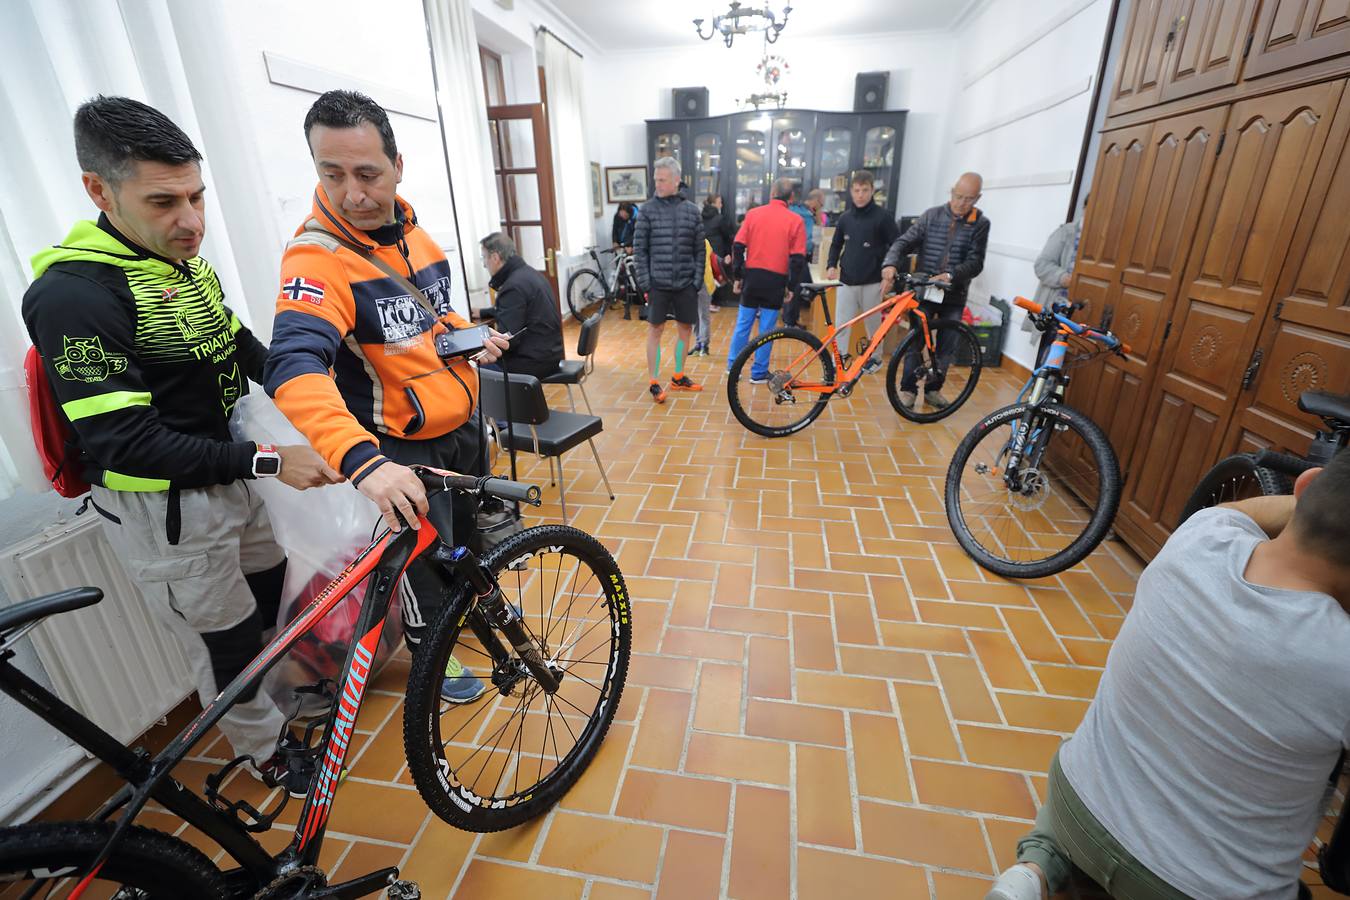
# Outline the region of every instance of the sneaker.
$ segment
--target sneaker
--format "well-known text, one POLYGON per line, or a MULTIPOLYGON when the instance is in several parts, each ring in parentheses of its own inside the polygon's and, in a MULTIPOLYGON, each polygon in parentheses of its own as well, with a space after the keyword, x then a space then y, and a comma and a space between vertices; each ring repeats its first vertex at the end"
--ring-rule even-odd
MULTIPOLYGON (((266 761, 248 766, 247 771, 268 786, 284 788, 290 797, 301 798, 306 796, 314 773, 317 760, 313 753, 298 739, 288 735, 279 743, 277 750, 266 761)), ((349 770, 344 766, 339 773, 338 780, 339 785, 346 777, 349 770)))
POLYGON ((749 380, 750 385, 759 385, 766 384, 769 380, 768 375, 760 376, 753 376, 753 374, 749 380))
POLYGON ((689 352, 689 356, 693 357, 700 356, 706 356, 707 352, 701 344, 696 344, 693 349, 689 352))
POLYGON ((664 403, 667 395, 665 391, 661 389, 660 385, 654 382, 649 385, 649 391, 654 402, 658 404, 664 403))
POLYGON ((871 374, 882 368, 883 364, 882 360, 878 356, 873 356, 865 363, 861 371, 862 374, 871 374))
POLYGON ((682 375, 671 379, 670 384, 670 388, 674 390, 678 390, 695 392, 703 390, 702 386, 694 382, 686 375, 682 375))
POLYGON ((720 311, 721 307, 716 304, 709 304, 709 312, 714 313, 720 311))
POLYGON ((471 702, 481 696, 486 690, 485 683, 467 671, 455 657, 450 656, 447 663, 440 693, 441 698, 451 703, 459 704, 471 702))
POLYGON ((901 405, 908 409, 913 409, 917 398, 917 393, 912 391, 901 391, 899 395, 901 405))
POLYGON ((950 406, 950 401, 945 398, 939 391, 925 391, 924 398, 926 404, 934 409, 940 410, 950 406))
POLYGON ((985 900, 1041 900, 1044 896, 1041 877, 1026 864, 1016 864, 1002 873, 985 896, 985 900))

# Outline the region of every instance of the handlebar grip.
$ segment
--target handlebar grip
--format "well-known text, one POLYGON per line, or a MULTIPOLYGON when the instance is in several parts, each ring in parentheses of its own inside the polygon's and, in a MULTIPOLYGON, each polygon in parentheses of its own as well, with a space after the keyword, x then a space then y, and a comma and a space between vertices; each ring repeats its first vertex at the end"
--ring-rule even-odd
POLYGON ((1275 451, 1261 450, 1254 454, 1255 465, 1295 477, 1312 468, 1316 467, 1317 464, 1296 456, 1275 451))
POLYGON ((1039 314, 1043 312, 1043 307, 1039 304, 1029 299, 1019 296, 1014 299, 1015 305, 1034 314, 1039 314))
POLYGON ((483 492, 502 499, 528 503, 537 507, 542 504, 541 491, 537 485, 531 485, 502 478, 492 477, 485 480, 482 488, 483 492))

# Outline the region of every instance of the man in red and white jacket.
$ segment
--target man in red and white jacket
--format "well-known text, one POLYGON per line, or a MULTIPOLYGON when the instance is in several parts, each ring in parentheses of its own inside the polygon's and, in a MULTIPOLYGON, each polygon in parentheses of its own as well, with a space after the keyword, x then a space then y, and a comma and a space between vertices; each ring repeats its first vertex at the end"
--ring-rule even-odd
MULTIPOLYGON (((728 369, 747 343, 757 319, 761 335, 775 328, 784 302, 807 277, 805 226, 801 217, 787 206, 788 201, 798 184, 787 177, 775 181, 770 203, 748 211, 733 243, 733 271, 741 302, 727 362, 728 369)), ((756 352, 751 374, 751 384, 765 383, 768 376, 769 349, 767 345, 756 352)))

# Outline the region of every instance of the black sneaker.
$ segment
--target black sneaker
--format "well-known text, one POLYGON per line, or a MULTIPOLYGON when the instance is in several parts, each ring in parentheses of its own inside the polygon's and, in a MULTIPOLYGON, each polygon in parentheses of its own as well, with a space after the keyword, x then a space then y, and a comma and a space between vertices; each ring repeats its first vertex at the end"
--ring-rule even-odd
MULTIPOLYGON (((302 798, 306 796, 315 771, 316 763, 315 755, 298 740, 288 735, 279 744, 276 752, 264 762, 254 764, 249 771, 270 787, 283 787, 291 797, 302 798)), ((344 766, 338 776, 339 785, 347 777, 348 769, 344 766)))
POLYGON ((882 360, 878 356, 873 356, 865 363, 861 371, 862 374, 871 374, 882 368, 883 364, 882 360))

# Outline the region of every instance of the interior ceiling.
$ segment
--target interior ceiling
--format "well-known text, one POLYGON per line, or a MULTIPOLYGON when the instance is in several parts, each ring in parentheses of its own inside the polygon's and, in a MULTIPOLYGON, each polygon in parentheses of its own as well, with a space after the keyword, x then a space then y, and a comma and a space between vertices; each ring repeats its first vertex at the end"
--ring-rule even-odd
MULTIPOLYGON (((706 34, 714 17, 728 12, 728 0, 565 0, 551 0, 551 4, 602 50, 631 50, 702 45, 691 20, 705 18, 703 29, 706 34)), ((801 38, 860 35, 894 32, 940 30, 950 27, 976 0, 797 0, 788 4, 776 1, 768 4, 777 16, 786 4, 793 7, 779 46, 798 45, 801 38)), ((745 42, 762 47, 762 34, 748 34, 735 37, 736 48, 745 42)), ((742 0, 745 8, 764 8, 766 0, 742 0)), ((721 38, 715 35, 709 44, 720 44, 721 38)))

